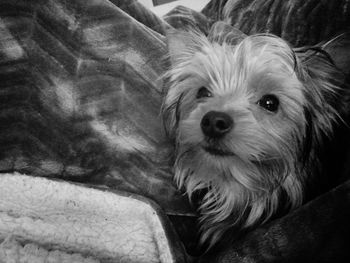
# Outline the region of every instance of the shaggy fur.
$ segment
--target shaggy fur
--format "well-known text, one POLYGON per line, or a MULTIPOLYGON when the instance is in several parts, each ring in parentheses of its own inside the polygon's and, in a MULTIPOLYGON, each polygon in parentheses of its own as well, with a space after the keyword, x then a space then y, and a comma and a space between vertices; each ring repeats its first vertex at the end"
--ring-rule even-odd
POLYGON ((317 53, 317 63, 303 53, 296 54, 286 42, 276 36, 263 34, 246 36, 237 31, 223 32, 217 29, 220 25, 215 27, 208 37, 196 32, 173 31, 168 34, 171 66, 165 77, 167 81, 167 92, 163 107, 164 124, 169 135, 176 143, 175 180, 180 188, 184 188, 190 198, 196 191, 205 191, 199 210, 201 215, 201 241, 213 246, 228 229, 243 230, 265 222, 280 209, 289 210, 302 205, 306 183, 320 166, 317 156, 322 146, 323 136, 331 136, 333 123, 338 119, 338 114, 331 102, 336 100, 338 85, 333 79, 334 66, 321 54, 317 53), (213 110, 228 113, 234 121, 234 128, 223 138, 215 140, 206 138, 201 129, 200 122, 206 113, 213 110), (259 105, 259 100, 266 94, 274 94, 279 100, 278 112, 270 112, 259 105), (196 95, 201 86, 210 90, 211 96, 197 99, 196 95), (211 154, 204 149, 212 146, 224 153, 220 155, 211 154))

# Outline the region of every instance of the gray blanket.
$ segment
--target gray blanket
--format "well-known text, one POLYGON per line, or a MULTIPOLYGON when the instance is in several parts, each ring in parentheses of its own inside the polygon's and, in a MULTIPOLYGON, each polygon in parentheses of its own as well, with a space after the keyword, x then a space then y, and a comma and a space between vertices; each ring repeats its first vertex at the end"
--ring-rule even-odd
MULTIPOLYGON (((161 123, 160 110, 163 94, 161 77, 169 64, 164 58, 167 52, 165 32, 170 27, 180 28, 195 27, 206 33, 216 20, 225 18, 223 8, 224 0, 212 1, 201 14, 183 7, 177 8, 163 18, 158 17, 134 0, 58 0, 20 1, 0 0, 0 166, 2 189, 10 182, 13 188, 0 201, 1 211, 5 217, 0 219, 0 224, 31 218, 43 220, 44 225, 29 225, 28 229, 19 228, 15 223, 9 232, 6 224, 0 231, 0 253, 18 253, 45 250, 46 259, 55 254, 62 258, 74 256, 82 260, 94 260, 104 262, 183 262, 188 260, 186 253, 197 255, 196 213, 185 196, 176 189, 172 179, 172 143, 164 136, 161 123), (106 220, 122 228, 126 219, 118 216, 133 214, 141 226, 151 222, 159 226, 132 237, 133 227, 115 237, 117 246, 110 250, 103 246, 86 245, 97 244, 100 239, 94 239, 91 243, 68 242, 69 228, 65 230, 68 236, 58 242, 55 234, 50 234, 52 238, 43 238, 45 231, 34 236, 35 229, 47 226, 52 218, 47 216, 50 206, 57 208, 57 214, 67 219, 55 221, 52 225, 60 232, 59 225, 64 223, 71 225, 78 220, 73 214, 97 214, 83 205, 86 196, 91 196, 92 203, 103 198, 114 204, 128 198, 122 209, 114 211, 114 216, 108 216, 108 207, 97 211, 102 215, 106 215, 106 220), (29 184, 28 197, 34 207, 40 206, 43 199, 37 198, 41 193, 32 190, 38 185, 48 193, 48 201, 38 213, 24 207, 19 188, 29 184), (61 207, 60 194, 56 195, 61 187, 75 193, 82 193, 83 199, 72 194, 61 207), (141 237, 144 233, 154 246, 143 246, 144 242, 141 237), (143 252, 132 253, 130 247, 145 248, 143 252), (70 210, 72 202, 77 204, 77 210, 70 210), (144 213, 132 214, 135 210, 148 211, 144 213), (149 256, 136 260, 141 253, 149 256), (121 246, 126 239, 131 246, 121 246), (12 174, 15 181, 8 180, 12 174), (50 180, 36 178, 46 177, 50 180)), ((300 26, 302 19, 297 23, 281 23, 285 14, 320 14, 323 9, 335 12, 337 5, 323 6, 315 1, 308 1, 308 7, 297 0, 293 5, 290 1, 283 1, 289 9, 283 8, 282 1, 268 1, 259 8, 263 1, 241 1, 239 7, 228 13, 232 24, 248 33, 267 31, 283 35, 295 44, 313 44, 330 36, 334 28, 340 29, 339 21, 347 22, 349 9, 345 10, 324 34, 313 34, 320 29, 310 26, 323 19, 316 15, 305 24, 304 31, 300 26), (267 15, 256 15, 262 9, 267 15), (280 8, 283 12, 272 11, 280 8)), ((254 232, 244 240, 231 247, 238 248, 228 253, 229 258, 267 261, 282 258, 288 260, 295 251, 295 242, 285 243, 281 246, 275 245, 281 240, 292 238, 296 221, 307 217, 315 209, 311 206, 282 221, 275 222, 269 227, 254 232), (262 248, 252 241, 268 236, 271 242, 260 243, 262 248)), ((327 50, 333 57, 338 65, 349 73, 349 37, 344 37, 331 44, 327 50)), ((75 234, 73 240, 87 240, 85 235, 75 234)), ((341 197, 349 186, 345 186, 336 192, 341 197)), ((305 248, 315 239, 306 239, 305 248)), ((320 207, 320 202, 315 202, 315 207, 320 207)), ((331 199, 327 204, 334 206, 331 199)), ((108 227, 98 232, 107 231, 108 227)))

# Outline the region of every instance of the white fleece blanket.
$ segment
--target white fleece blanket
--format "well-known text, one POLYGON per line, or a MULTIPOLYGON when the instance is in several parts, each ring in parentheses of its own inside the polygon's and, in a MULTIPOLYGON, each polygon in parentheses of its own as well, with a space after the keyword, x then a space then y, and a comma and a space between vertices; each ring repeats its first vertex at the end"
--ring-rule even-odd
POLYGON ((38 177, 32 177, 15 173, 13 174, 1 174, 0 179, 0 239, 2 243, 0 247, 0 262, 142 262, 146 263, 157 262, 167 263, 175 261, 171 250, 161 221, 156 210, 148 203, 130 196, 124 196, 113 193, 59 181, 55 181, 38 177))

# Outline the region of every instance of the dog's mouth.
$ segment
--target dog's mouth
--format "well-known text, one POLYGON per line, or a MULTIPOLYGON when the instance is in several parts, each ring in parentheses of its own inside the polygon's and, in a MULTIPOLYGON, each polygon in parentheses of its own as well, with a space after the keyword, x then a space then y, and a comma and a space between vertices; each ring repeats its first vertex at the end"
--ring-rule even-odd
POLYGON ((229 151, 224 150, 220 148, 212 146, 204 146, 203 149, 207 152, 212 155, 219 156, 232 156, 235 154, 229 151))

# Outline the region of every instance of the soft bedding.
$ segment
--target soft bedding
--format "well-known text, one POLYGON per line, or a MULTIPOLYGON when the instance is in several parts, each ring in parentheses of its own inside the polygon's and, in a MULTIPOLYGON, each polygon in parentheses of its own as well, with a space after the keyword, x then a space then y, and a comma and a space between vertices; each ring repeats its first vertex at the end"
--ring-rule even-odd
MULTIPOLYGON (((161 76, 169 65, 167 59, 166 30, 172 27, 178 28, 195 27, 206 33, 214 21, 223 18, 223 5, 228 1, 212 1, 201 14, 183 7, 176 8, 163 18, 158 17, 134 0, 58 0, 20 1, 0 0, 0 220, 0 262, 186 262, 199 253, 197 243, 196 212, 182 193, 177 190, 172 179, 172 143, 166 138, 162 129, 160 111, 163 93, 161 76)), ((248 262, 259 261, 288 260, 301 253, 318 238, 300 239, 304 231, 296 231, 298 222, 321 216, 313 211, 342 213, 334 222, 323 221, 323 229, 347 221, 348 215, 341 212, 348 203, 348 183, 289 216, 256 231, 234 245, 236 249, 207 261, 234 260, 248 262), (294 233, 300 233, 297 240, 301 245, 293 240, 294 233)), ((232 24, 251 33, 269 30, 274 21, 278 25, 281 18, 276 11, 269 20, 250 15, 251 21, 266 21, 265 26, 258 27, 237 18, 240 13, 244 19, 249 15, 255 1, 241 2, 242 11, 231 10, 232 24)), ((345 35, 327 49, 341 68, 348 70, 349 38, 345 35)), ((288 29, 300 28, 289 24, 281 29, 276 26, 271 28, 293 40, 299 35, 288 34, 288 29)), ((332 238, 341 237, 343 248, 347 241, 338 229, 327 235, 332 238)), ((302 38, 301 44, 314 44, 316 37, 309 40, 302 38)), ((304 225, 313 226, 313 220, 304 225)), ((345 166, 343 174, 349 174, 345 166)), ((327 36, 318 34, 317 39, 327 36)))

